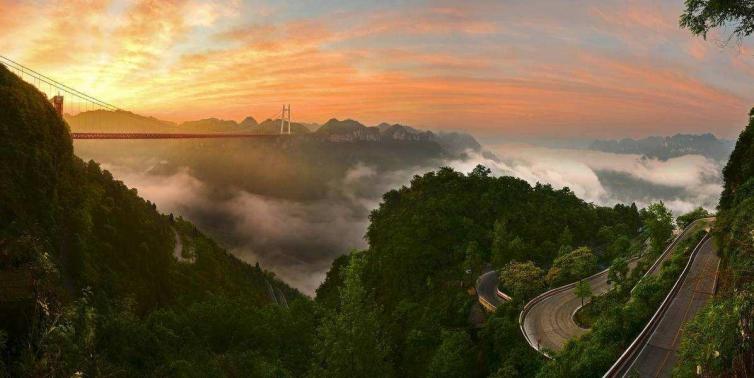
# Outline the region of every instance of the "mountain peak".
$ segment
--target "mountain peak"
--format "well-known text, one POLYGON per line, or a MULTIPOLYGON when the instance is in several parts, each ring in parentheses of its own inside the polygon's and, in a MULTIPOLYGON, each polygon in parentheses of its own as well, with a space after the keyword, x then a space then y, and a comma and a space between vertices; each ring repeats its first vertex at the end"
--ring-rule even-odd
POLYGON ((346 119, 341 121, 335 118, 329 120, 317 130, 318 133, 339 134, 350 133, 359 130, 367 129, 367 127, 359 122, 351 119, 346 119))
POLYGON ((239 124, 239 126, 246 127, 251 127, 259 125, 255 118, 251 116, 248 116, 242 120, 239 124))

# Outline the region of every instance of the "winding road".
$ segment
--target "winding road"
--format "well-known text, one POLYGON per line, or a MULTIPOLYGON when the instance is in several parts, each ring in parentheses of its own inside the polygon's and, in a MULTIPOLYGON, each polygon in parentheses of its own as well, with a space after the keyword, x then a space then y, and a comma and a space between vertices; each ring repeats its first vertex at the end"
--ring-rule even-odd
MULTIPOLYGON (((580 336, 589 331, 578 326, 573 319, 573 315, 581 306, 581 301, 575 294, 576 282, 548 291, 536 297, 524 306, 519 319, 521 330, 528 343, 534 348, 546 355, 545 351, 558 351, 562 349, 568 340, 580 336)), ((692 230, 699 229, 699 225, 711 219, 707 218, 695 221, 674 239, 647 272, 645 276, 658 274, 663 261, 667 260, 672 254, 671 252, 678 243, 693 234, 692 230)), ((609 291, 611 285, 607 283, 608 269, 587 278, 591 286, 593 295, 597 296, 609 291)), ((634 269, 638 260, 632 260, 628 269, 634 269)))
POLYGON ((714 295, 719 262, 712 239, 707 237, 700 244, 695 251, 676 285, 650 321, 647 326, 605 376, 610 377, 638 376, 643 377, 669 377, 677 360, 677 354, 682 332, 682 325, 695 315, 714 295))
POLYGON ((498 273, 494 270, 490 270, 479 277, 476 284, 476 289, 479 301, 488 311, 494 311, 501 304, 506 301, 511 301, 510 297, 498 291, 498 282, 499 284, 498 273))
MULTIPOLYGON (((559 351, 569 339, 579 336, 589 331, 577 325, 573 318, 574 313, 582 306, 581 300, 575 293, 576 282, 545 293, 529 302, 525 307, 521 327, 527 341, 536 349, 540 351, 559 351)), ((598 296, 609 291, 612 285, 608 283, 608 269, 587 278, 594 296, 598 296)), ((630 268, 636 267, 636 260, 632 260, 630 268)))

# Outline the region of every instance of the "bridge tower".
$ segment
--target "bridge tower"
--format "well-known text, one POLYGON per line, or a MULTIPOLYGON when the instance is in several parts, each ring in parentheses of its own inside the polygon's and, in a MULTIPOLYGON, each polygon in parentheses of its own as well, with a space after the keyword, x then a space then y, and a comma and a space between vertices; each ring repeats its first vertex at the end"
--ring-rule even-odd
POLYGON ((291 121, 290 104, 286 105, 283 105, 283 107, 281 115, 280 134, 291 134, 291 121), (288 127, 286 133, 284 126, 286 122, 288 127))
POLYGON ((61 95, 57 95, 51 98, 53 105, 53 106, 58 114, 62 117, 63 115, 63 111, 64 97, 61 95))

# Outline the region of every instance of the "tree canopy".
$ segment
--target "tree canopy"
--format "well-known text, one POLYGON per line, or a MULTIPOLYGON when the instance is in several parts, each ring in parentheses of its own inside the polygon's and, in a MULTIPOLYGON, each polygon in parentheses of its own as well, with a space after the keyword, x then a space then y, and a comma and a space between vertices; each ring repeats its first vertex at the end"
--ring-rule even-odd
POLYGON ((580 247, 570 252, 555 259, 550 269, 547 274, 546 280, 552 286, 558 286, 575 281, 594 273, 597 267, 597 259, 589 247, 580 247))
POLYGON ((742 38, 747 36, 754 32, 754 2, 743 0, 686 0, 684 11, 680 18, 680 26, 689 30, 696 35, 700 35, 706 39, 710 30, 721 27, 729 26, 732 28, 731 33, 731 37, 742 38))
POLYGON ((543 278, 544 274, 543 270, 530 261, 520 263, 515 261, 511 261, 502 268, 499 272, 499 276, 501 287, 505 290, 509 290, 510 295, 517 301, 524 301, 530 298, 544 288, 544 282, 543 278))

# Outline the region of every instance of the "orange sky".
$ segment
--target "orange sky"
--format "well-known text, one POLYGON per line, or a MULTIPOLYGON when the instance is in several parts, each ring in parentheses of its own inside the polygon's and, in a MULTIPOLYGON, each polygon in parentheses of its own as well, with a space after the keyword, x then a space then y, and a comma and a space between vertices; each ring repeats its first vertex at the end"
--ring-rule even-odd
POLYGON ((368 124, 398 122, 433 129, 464 129, 480 135, 614 137, 711 131, 726 138, 738 134, 754 101, 754 57, 747 45, 721 47, 713 35, 711 42, 692 37, 676 25, 683 1, 477 1, 458 6, 453 2, 393 2, 177 1, 76 1, 34 3, 0 0, 0 53, 76 88, 131 111, 175 121, 212 117, 240 120, 249 114, 261 119, 276 113, 283 103, 291 103, 293 121, 323 122, 332 117, 357 119, 368 124))

